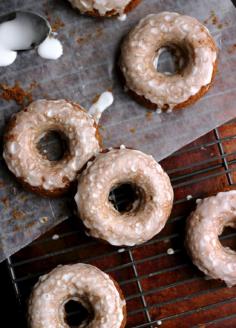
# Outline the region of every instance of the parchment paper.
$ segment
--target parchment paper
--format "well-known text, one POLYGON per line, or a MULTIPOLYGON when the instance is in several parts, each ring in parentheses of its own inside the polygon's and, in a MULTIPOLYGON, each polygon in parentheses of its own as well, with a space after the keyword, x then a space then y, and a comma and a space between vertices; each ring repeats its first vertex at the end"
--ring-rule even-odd
MULTIPOLYGON (((101 132, 104 138, 104 145, 109 147, 124 144, 152 154, 158 161, 195 139, 234 117, 236 110, 236 10, 230 0, 143 0, 141 5, 129 15, 127 20, 122 22, 117 19, 94 19, 82 16, 65 0, 0 0, 0 13, 4 14, 15 9, 28 9, 49 16, 52 23, 60 27, 57 34, 64 46, 64 55, 59 61, 50 61, 44 60, 37 56, 36 51, 21 53, 14 64, 7 68, 0 68, 0 83, 11 85, 18 81, 23 88, 27 89, 34 80, 37 84, 33 90, 33 99, 46 98, 52 99, 67 98, 80 103, 87 108, 91 105, 93 98, 108 88, 112 88, 115 96, 115 104, 103 115, 101 132), (194 16, 205 23, 216 38, 220 50, 219 70, 214 87, 204 98, 195 105, 187 109, 170 114, 147 114, 146 110, 134 102, 124 91, 118 77, 116 68, 120 42, 126 34, 144 15, 162 11, 175 11, 194 16)), ((0 261, 9 256, 61 221, 71 215, 68 205, 68 199, 49 200, 41 198, 23 190, 8 171, 1 156, 0 167, 0 209, 1 213, 0 228, 0 261)), ((4 125, 12 113, 17 111, 21 108, 13 102, 8 102, 0 99, 0 132, 2 137, 4 125)))

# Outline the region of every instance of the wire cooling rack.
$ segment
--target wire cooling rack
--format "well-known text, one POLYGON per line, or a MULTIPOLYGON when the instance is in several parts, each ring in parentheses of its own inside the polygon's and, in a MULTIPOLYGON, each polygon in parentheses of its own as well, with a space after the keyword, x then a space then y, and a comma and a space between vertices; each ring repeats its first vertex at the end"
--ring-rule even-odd
MULTIPOLYGON (((236 288, 226 288, 224 283, 207 278, 192 264, 185 251, 184 244, 184 230, 186 217, 195 206, 196 200, 216 193, 221 190, 235 187, 236 171, 236 119, 220 128, 216 129, 163 161, 162 165, 171 178, 175 193, 175 200, 173 212, 164 230, 152 240, 143 245, 130 248, 117 248, 97 241, 85 235, 84 230, 79 220, 74 217, 63 223, 15 255, 8 259, 9 271, 22 314, 22 321, 26 310, 26 301, 34 284, 40 275, 49 271, 57 265, 78 262, 86 262, 97 266, 115 278, 119 282, 127 301, 128 319, 127 328, 164 327, 236 327, 236 288)), ((223 245, 236 249, 236 232, 227 229, 220 238, 223 245)), ((122 203, 122 194, 119 199, 122 203)))

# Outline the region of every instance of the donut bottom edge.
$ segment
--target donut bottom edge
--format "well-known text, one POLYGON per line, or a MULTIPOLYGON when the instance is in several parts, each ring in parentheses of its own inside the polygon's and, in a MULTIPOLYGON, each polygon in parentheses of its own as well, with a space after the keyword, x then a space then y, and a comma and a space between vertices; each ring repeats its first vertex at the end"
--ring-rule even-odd
MULTIPOLYGON (((125 298, 122 290, 117 281, 110 276, 112 275, 108 275, 111 280, 112 280, 114 285, 118 292, 121 299, 121 300, 125 302, 125 298)), ((125 328, 127 321, 127 313, 126 302, 125 305, 124 305, 122 310, 123 312, 123 320, 121 324, 120 328, 125 328)))
MULTIPOLYGON (((218 69, 218 61, 216 60, 214 64, 212 76, 211 81, 210 83, 204 86, 202 86, 198 93, 197 93, 189 98, 185 101, 181 103, 174 106, 173 110, 178 110, 183 109, 192 105, 202 98, 209 90, 212 86, 216 76, 218 69)), ((149 100, 144 96, 138 95, 135 91, 131 90, 127 84, 125 83, 126 87, 128 88, 128 92, 133 99, 138 103, 144 107, 148 108, 147 109, 155 111, 155 110, 159 109, 158 105, 154 103, 149 100)), ((166 108, 159 108, 165 111, 169 109, 168 105, 166 108)), ((125 77, 123 75, 122 80, 125 81, 125 77)))

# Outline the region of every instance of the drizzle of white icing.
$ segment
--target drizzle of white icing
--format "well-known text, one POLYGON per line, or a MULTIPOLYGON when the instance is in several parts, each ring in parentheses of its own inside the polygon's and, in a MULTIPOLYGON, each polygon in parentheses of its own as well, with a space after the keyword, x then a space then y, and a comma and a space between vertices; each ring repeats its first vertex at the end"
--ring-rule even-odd
POLYGON ((16 59, 17 57, 17 53, 16 51, 8 50, 0 46, 0 66, 2 66, 2 67, 11 65, 16 59))
POLYGON ((46 40, 39 45, 38 49, 38 53, 40 57, 47 59, 56 60, 62 56, 63 54, 63 48, 61 42, 57 39, 53 37, 49 36, 46 40))
POLYGON ((97 101, 91 106, 88 112, 92 117, 93 115, 94 120, 97 122, 99 121, 103 112, 113 104, 114 100, 114 98, 112 92, 108 91, 105 91, 105 92, 101 94, 97 101))
POLYGON ((123 14, 118 16, 118 20, 123 21, 125 21, 127 18, 127 14, 123 14))
POLYGON ((168 256, 169 255, 173 255, 175 253, 174 250, 175 249, 169 248, 167 251, 168 256))

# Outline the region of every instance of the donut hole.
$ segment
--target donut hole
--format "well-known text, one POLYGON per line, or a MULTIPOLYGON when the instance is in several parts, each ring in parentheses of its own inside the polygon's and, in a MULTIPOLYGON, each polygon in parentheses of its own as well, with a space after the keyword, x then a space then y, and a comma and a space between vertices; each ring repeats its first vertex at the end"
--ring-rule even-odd
POLYGON ((236 246, 235 231, 236 227, 231 227, 227 226, 223 228, 223 232, 222 233, 219 237, 220 242, 223 247, 231 251, 232 251, 236 252, 236 246))
POLYGON ((80 299, 70 299, 64 304, 65 318, 64 318, 67 325, 72 328, 87 327, 88 324, 91 323, 94 318, 94 313, 92 309, 92 307, 89 302, 78 300, 80 299))
POLYGON ((69 141, 65 134, 63 132, 55 130, 45 131, 40 137, 37 143, 37 149, 41 155, 42 155, 50 161, 59 161, 63 159, 65 157, 68 152, 69 148, 69 141))
POLYGON ((189 53, 189 49, 184 45, 176 45, 172 44, 170 45, 166 45, 157 50, 156 54, 153 61, 155 69, 160 73, 164 75, 171 76, 173 75, 180 74, 185 70, 189 63, 190 59, 189 53))
POLYGON ((134 212, 138 210, 142 202, 143 194, 143 193, 142 189, 138 186, 132 183, 123 183, 113 187, 110 191, 109 196, 109 200, 115 209, 117 211, 122 214, 129 212, 134 212))

